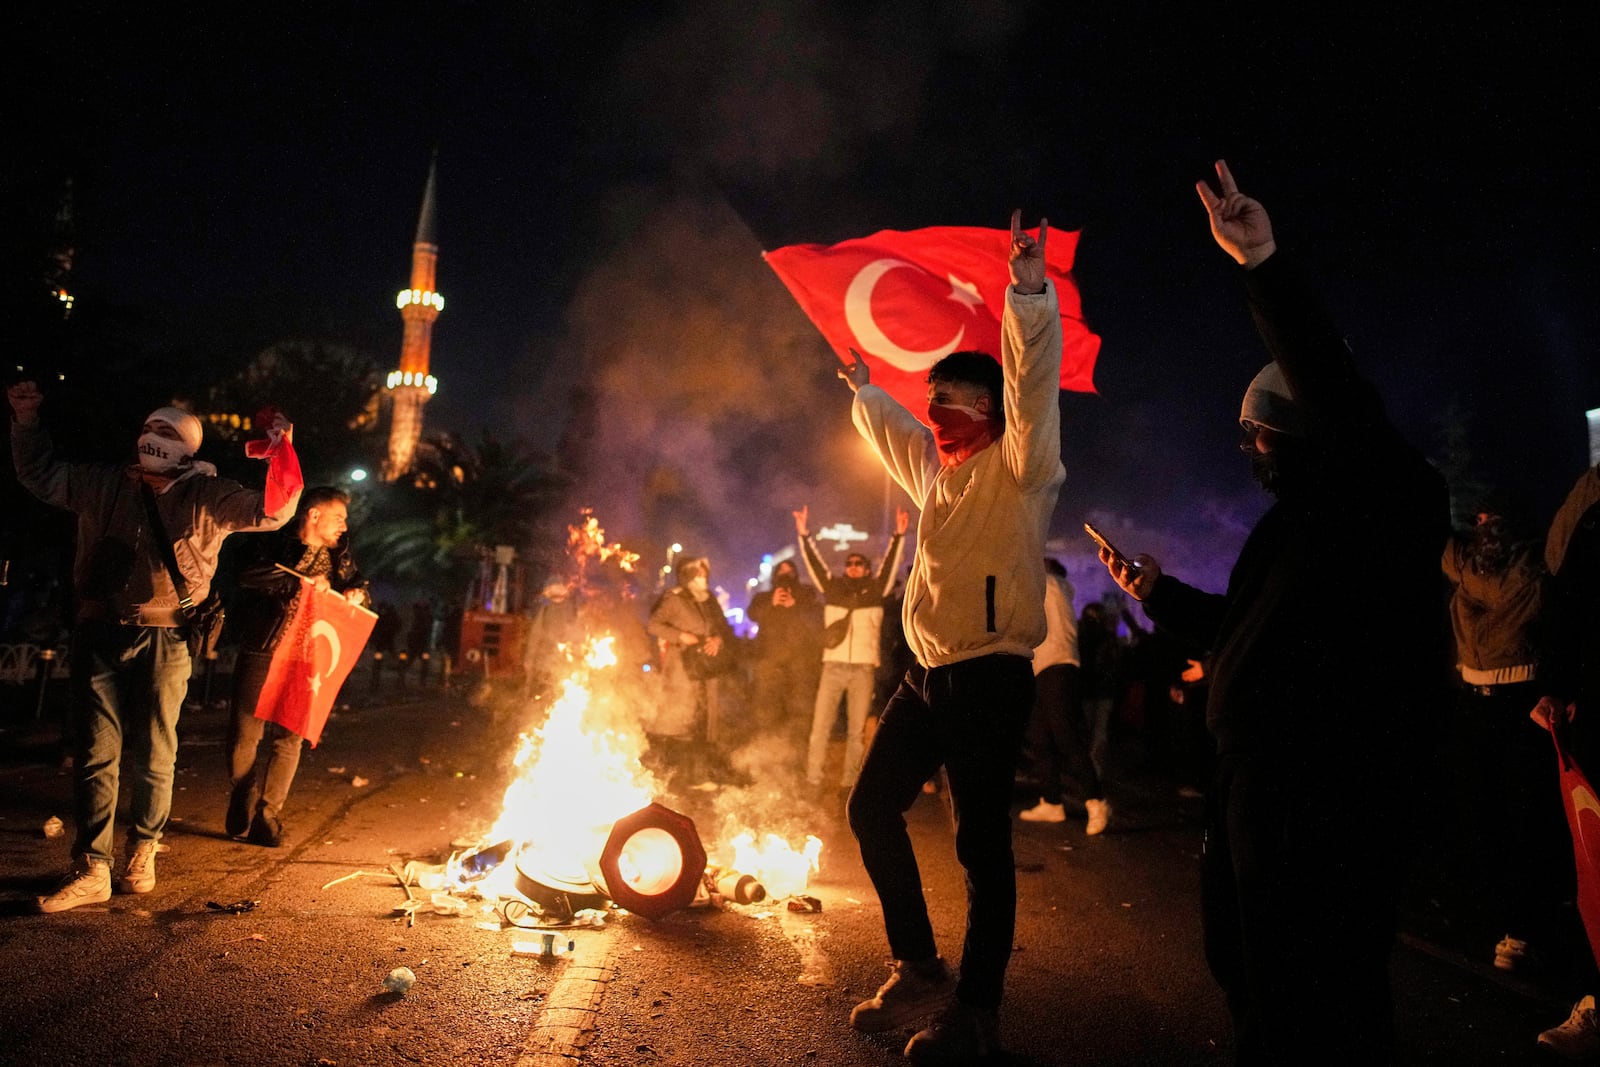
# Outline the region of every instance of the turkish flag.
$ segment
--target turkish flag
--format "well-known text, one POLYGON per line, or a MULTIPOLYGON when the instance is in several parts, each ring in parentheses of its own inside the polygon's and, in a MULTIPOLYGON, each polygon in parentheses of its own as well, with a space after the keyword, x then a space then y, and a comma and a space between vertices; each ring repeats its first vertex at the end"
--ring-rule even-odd
MULTIPOLYGON (((267 460, 268 466, 263 505, 264 514, 274 516, 286 505, 295 492, 303 488, 304 482, 301 466, 289 432, 275 427, 267 430, 266 438, 246 442, 245 449, 246 457, 267 460)), ((271 427, 279 413, 276 408, 267 407, 255 415, 255 425, 271 427)))
POLYGON ((375 613, 348 602, 339 592, 317 591, 310 581, 304 578, 294 612, 285 623, 255 709, 255 717, 278 724, 317 745, 337 693, 358 660, 378 617, 375 613))
MULTIPOLYGON (((867 359, 873 383, 882 387, 925 422, 927 370, 939 359, 956 350, 980 350, 999 358, 1001 319, 1009 277, 1010 231, 975 227, 932 227, 911 231, 885 231, 833 245, 790 245, 763 254, 765 259, 842 360, 848 362, 847 349, 854 348, 867 359)), ((1083 322, 1080 298, 1071 274, 1079 232, 1051 230, 1046 240, 1046 270, 1057 291, 1063 330, 1062 389, 1094 393, 1092 374, 1101 339, 1083 322)))
POLYGON ((1563 803, 1569 822, 1576 864, 1578 909, 1591 945, 1591 951, 1596 961, 1600 963, 1600 801, 1583 772, 1563 748, 1560 729, 1551 729, 1551 736, 1554 741, 1560 768, 1560 785, 1563 803))

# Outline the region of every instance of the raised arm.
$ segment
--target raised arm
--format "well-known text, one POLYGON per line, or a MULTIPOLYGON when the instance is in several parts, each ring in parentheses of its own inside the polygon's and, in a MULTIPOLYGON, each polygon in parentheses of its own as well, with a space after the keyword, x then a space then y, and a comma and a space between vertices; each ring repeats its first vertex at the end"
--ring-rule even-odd
POLYGON ((1000 443, 1009 470, 1023 487, 1040 487, 1061 480, 1059 392, 1062 355, 1062 333, 1057 294, 1045 275, 1045 252, 1048 235, 1048 219, 1041 219, 1037 240, 1021 228, 1021 210, 1012 212, 1009 267, 1012 284, 1007 287, 1001 333, 1001 361, 1004 374, 1003 399, 1006 429, 1000 443))
POLYGON ((884 559, 876 578, 876 584, 880 595, 887 597, 892 590, 904 551, 904 537, 909 524, 909 513, 904 509, 896 507, 895 528, 889 540, 884 559))
POLYGON ((24 381, 8 386, 7 397, 12 413, 11 441, 14 464, 18 482, 42 502, 77 512, 94 496, 88 485, 96 476, 91 465, 62 462, 55 457, 53 443, 40 418, 43 395, 35 381, 24 381))
POLYGON ((1358 372, 1343 337, 1318 296, 1289 258, 1279 252, 1265 206, 1241 192, 1225 161, 1215 163, 1220 194, 1201 181, 1196 186, 1208 216, 1213 235, 1219 246, 1246 269, 1246 287, 1256 327, 1271 357, 1279 364, 1297 401, 1310 419, 1314 432, 1331 435, 1347 445, 1369 453, 1385 451, 1391 433, 1377 392, 1358 372))
POLYGON ((793 512, 795 518, 797 537, 803 563, 815 587, 825 592, 828 582, 833 578, 825 562, 817 551, 809 531, 808 518, 809 510, 808 506, 803 506, 800 510, 793 512))

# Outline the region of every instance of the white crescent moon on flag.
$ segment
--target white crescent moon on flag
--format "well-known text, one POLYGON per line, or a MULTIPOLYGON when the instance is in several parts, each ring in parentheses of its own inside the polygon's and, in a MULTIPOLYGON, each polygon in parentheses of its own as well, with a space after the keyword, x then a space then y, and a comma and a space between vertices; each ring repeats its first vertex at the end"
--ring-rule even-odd
POLYGON ((956 350, 965 335, 963 325, 952 339, 938 348, 922 351, 905 350, 888 339, 874 319, 871 307, 871 297, 878 281, 891 270, 903 267, 921 270, 913 264, 892 258, 882 258, 867 264, 853 278, 845 294, 844 309, 847 324, 863 350, 906 372, 917 372, 927 369, 940 359, 956 350))
POLYGON ((330 643, 330 658, 329 669, 322 677, 331 677, 340 661, 341 645, 337 631, 333 625, 325 620, 317 620, 312 628, 311 635, 313 640, 319 636, 324 638, 330 643))
MULTIPOLYGON (((1585 811, 1600 819, 1600 803, 1593 792, 1583 787, 1574 787, 1571 791, 1571 798, 1573 802, 1575 815, 1580 815, 1585 811)), ((1583 832, 1584 821, 1580 818, 1576 818, 1577 830, 1585 852, 1592 855, 1588 848, 1587 835, 1583 832)))

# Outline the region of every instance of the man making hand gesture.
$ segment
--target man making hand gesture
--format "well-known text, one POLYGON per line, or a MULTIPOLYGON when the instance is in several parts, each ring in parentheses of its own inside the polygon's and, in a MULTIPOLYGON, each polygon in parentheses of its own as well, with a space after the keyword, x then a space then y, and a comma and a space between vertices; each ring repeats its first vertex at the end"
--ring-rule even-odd
POLYGON ((1015 924, 1016 891, 1011 840, 1011 793, 1018 751, 1035 696, 1031 652, 1046 636, 1042 555, 1048 525, 1065 473, 1060 459, 1059 390, 1062 338, 1056 293, 1045 274, 1046 221, 1036 239, 1022 230, 1018 211, 1011 220, 1010 267, 999 359, 981 352, 955 352, 936 363, 927 374, 928 427, 874 385, 861 359, 840 371, 855 393, 852 420, 921 512, 902 613, 906 640, 916 659, 885 708, 848 804, 849 821, 882 905, 895 970, 873 998, 854 1008, 851 1025, 868 1033, 889 1030, 939 1010, 934 1023, 913 1036, 905 1052, 917 1063, 968 1063, 998 1049, 998 1013, 1015 924), (970 889, 967 927, 957 982, 938 953, 903 815, 941 766, 947 773, 956 819, 956 851, 970 889))

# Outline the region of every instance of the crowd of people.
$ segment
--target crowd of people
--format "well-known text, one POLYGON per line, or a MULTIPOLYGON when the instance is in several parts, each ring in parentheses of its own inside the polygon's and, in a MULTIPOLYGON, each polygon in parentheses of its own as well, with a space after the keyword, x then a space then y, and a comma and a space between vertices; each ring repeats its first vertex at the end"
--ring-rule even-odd
MULTIPOLYGON (((807 506, 793 512, 796 541, 747 606, 755 641, 734 635, 704 556, 680 557, 643 623, 658 688, 648 732, 662 765, 692 781, 730 777, 730 747, 753 732, 788 746, 792 773, 846 817, 880 901, 893 970, 848 1024, 875 1033, 925 1021, 905 1049, 915 1063, 969 1063, 1000 1050, 999 1012, 1016 918, 1012 823, 1060 824, 1081 803, 1086 837, 1115 831, 1116 729, 1139 723, 1149 755, 1192 797, 1205 788, 1201 918, 1207 963, 1225 994, 1239 1064, 1389 1063, 1395 1048, 1388 962, 1408 857, 1418 754, 1443 750, 1479 865, 1475 889, 1503 935, 1482 953, 1498 969, 1527 973, 1570 949, 1574 923, 1561 920, 1579 882, 1548 730, 1583 769, 1596 766, 1595 702, 1600 678, 1600 467, 1584 473, 1546 531, 1502 494, 1478 500, 1471 529, 1452 533, 1446 482, 1397 429, 1293 255, 1279 249, 1267 212, 1218 162, 1215 185, 1196 183, 1214 241, 1236 263, 1269 360, 1243 392, 1240 449, 1272 503, 1250 533, 1223 593, 1188 586, 1150 556, 1099 549, 1117 592, 1077 608, 1067 570, 1044 547, 1066 472, 1061 462, 1059 306, 1044 261, 1048 221, 1032 236, 1013 214, 1000 355, 955 351, 927 372, 927 411, 913 414, 875 385, 863 360, 842 367, 855 427, 920 513, 900 512, 878 559, 852 545, 831 561, 813 538, 807 506), (904 814, 925 789, 947 789, 969 898, 962 953, 954 966, 938 951, 904 814), (1316 1005, 1317 1042, 1305 1043, 1305 1005, 1316 1005), (1383 587, 1384 610, 1374 612, 1361 591, 1383 587), (1141 627, 1122 596, 1139 603, 1154 629, 1141 627)), ((257 713, 267 665, 300 596, 330 592, 365 603, 368 589, 348 552, 344 493, 301 486, 288 421, 275 423, 267 491, 249 489, 196 462, 202 427, 191 413, 161 407, 144 421, 133 465, 61 462, 38 416, 43 394, 29 381, 8 388, 17 479, 39 498, 77 515, 76 618, 72 635, 75 838, 71 871, 38 908, 51 913, 155 888, 157 846, 170 811, 178 714, 225 537, 262 533, 228 620, 240 648, 230 719, 227 834, 275 847, 303 739, 257 713), (116 868, 115 814, 124 744, 136 782, 123 866, 116 868)), ((547 585, 528 622, 522 697, 548 689, 547 659, 580 629, 581 598, 560 578, 547 585)), ((1537 1041, 1567 1058, 1600 1058, 1593 995, 1537 1041)), ((432 642, 432 609, 412 620, 410 640, 432 642)))

